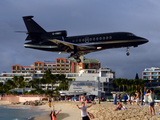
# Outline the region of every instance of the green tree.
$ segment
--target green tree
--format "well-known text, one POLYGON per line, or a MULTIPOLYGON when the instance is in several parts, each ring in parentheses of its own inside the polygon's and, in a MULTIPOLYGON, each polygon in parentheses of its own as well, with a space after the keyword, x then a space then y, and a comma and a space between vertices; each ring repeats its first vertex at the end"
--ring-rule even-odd
POLYGON ((56 80, 57 78, 55 77, 58 77, 52 74, 50 69, 49 69, 47 70, 46 70, 43 76, 43 79, 47 81, 45 82, 52 85, 52 92, 53 90, 53 86, 56 82, 56 80))
POLYGON ((127 84, 127 79, 123 79, 125 78, 121 79, 121 84, 123 87, 123 91, 124 93, 124 88, 127 84))
POLYGON ((10 89, 14 89, 16 85, 15 84, 12 80, 7 80, 6 84, 9 88, 10 89))
POLYGON ((119 87, 119 91, 120 93, 120 88, 122 85, 121 79, 122 80, 121 78, 118 78, 113 81, 115 83, 113 84, 117 84, 115 85, 119 87))
POLYGON ((19 85, 19 81, 17 76, 14 76, 12 79, 16 86, 16 88, 20 87, 17 85, 19 85))
POLYGON ((139 79, 135 79, 134 82, 135 87, 136 85, 136 90, 138 90, 139 83, 139 79))

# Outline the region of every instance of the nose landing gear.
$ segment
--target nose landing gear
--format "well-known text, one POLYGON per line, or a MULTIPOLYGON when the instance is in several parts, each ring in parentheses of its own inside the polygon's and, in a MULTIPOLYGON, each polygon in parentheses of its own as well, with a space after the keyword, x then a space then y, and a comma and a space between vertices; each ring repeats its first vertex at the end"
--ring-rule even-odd
POLYGON ((126 52, 127 52, 126 55, 129 56, 130 55, 129 51, 129 47, 127 47, 126 52))

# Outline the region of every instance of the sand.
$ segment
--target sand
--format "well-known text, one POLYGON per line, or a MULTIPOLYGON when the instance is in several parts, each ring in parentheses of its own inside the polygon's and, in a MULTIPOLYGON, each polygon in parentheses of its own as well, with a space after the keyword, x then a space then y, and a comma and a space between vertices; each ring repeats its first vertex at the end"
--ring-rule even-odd
MULTIPOLYGON (((86 110, 91 113, 95 116, 95 119, 93 120, 160 120, 160 115, 155 115, 151 117, 149 113, 149 109, 148 105, 139 106, 135 105, 122 105, 128 108, 127 110, 113 111, 115 107, 114 106, 111 102, 101 102, 100 106, 99 104, 94 105, 86 110)), ((79 109, 78 109, 76 105, 79 104, 77 105, 81 106, 81 103, 79 102, 52 102, 52 106, 53 104, 55 106, 55 110, 58 111, 59 109, 63 109, 62 110, 57 116, 57 120, 82 120, 81 117, 81 113, 79 109)), ((48 111, 48 113, 38 117, 37 117, 32 120, 50 120, 50 116, 49 115, 52 109, 49 109, 47 104, 45 105, 44 105, 36 107, 38 109, 42 109, 46 111, 48 111)), ((0 100, 0 105, 9 105, 9 102, 1 101, 0 100)), ((155 111, 156 113, 159 112, 159 108, 155 103, 155 111)), ((86 106, 90 105, 91 104, 86 104, 86 106)), ((17 105, 14 105, 14 106, 18 106, 17 105)), ((21 106, 22 105, 18 105, 19 106, 21 106)))
POLYGON ((0 101, 0 105, 11 105, 11 103, 7 101, 0 101))
MULTIPOLYGON (((115 107, 114 106, 111 102, 101 102, 100 106, 99 104, 94 105, 91 107, 87 109, 87 111, 93 114, 94 114, 95 118, 94 120, 160 120, 160 115, 155 115, 151 117, 149 113, 149 109, 148 105, 139 106, 135 105, 122 105, 128 108, 127 110, 113 111, 115 107)), ((82 120, 80 111, 76 106, 77 104, 80 105, 82 104, 78 102, 54 102, 51 104, 54 104, 56 110, 62 109, 62 110, 58 116, 57 115, 57 120, 82 120)), ((40 116, 33 119, 35 120, 50 120, 49 114, 50 112, 49 113, 42 116, 40 116)), ((155 106, 155 111, 156 113, 159 112, 159 108, 156 104, 155 106)), ((48 106, 43 106, 39 107, 41 109, 48 106)), ((49 108, 45 108, 46 111, 49 108)), ((91 104, 86 104, 89 105, 91 104)))

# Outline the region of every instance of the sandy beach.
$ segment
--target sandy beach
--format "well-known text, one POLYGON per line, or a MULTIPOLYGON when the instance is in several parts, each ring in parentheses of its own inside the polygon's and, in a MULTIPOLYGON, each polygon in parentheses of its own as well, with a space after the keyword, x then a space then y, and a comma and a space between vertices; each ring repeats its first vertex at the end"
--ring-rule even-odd
POLYGON ((0 101, 0 105, 11 105, 11 103, 7 101, 0 101))
MULTIPOLYGON (((113 102, 101 102, 101 104, 96 104, 86 110, 91 113, 95 116, 95 119, 93 120, 160 120, 160 115, 155 115, 151 117, 149 113, 149 110, 148 105, 139 106, 135 105, 124 105, 124 104, 122 105, 128 108, 126 110, 114 111, 113 111, 115 107, 114 106, 112 103, 113 102)), ((57 115, 57 120, 81 120, 81 113, 79 109, 78 109, 76 105, 79 104, 77 105, 81 106, 81 103, 79 102, 52 102, 52 106, 53 104, 55 107, 55 111, 59 111, 57 110, 61 109, 63 110, 57 115)), ((36 107, 37 109, 41 109, 47 111, 48 111, 48 113, 38 117, 31 119, 34 120, 50 120, 50 116, 49 115, 52 109, 48 108, 48 104, 36 107)), ((0 105, 9 105, 9 102, 1 101, 0 100, 0 105)), ((155 103, 155 113, 159 112, 159 108, 155 103)), ((18 106, 16 105, 12 105, 10 104, 12 106, 18 106)), ((86 106, 87 106, 91 104, 86 104, 86 106)), ((19 106, 23 106, 24 105, 17 105, 19 106)))
MULTIPOLYGON (((95 118, 94 120, 158 120, 160 119, 160 115, 156 115, 151 117, 149 113, 149 110, 148 105, 139 106, 135 105, 122 105, 128 108, 126 109, 128 110, 113 111, 114 109, 114 107, 112 103, 110 102, 104 102, 99 105, 98 104, 94 105, 86 110, 91 113, 94 114, 95 118)), ((81 120, 81 115, 80 111, 76 106, 77 104, 80 105, 82 104, 78 102, 55 102, 51 103, 54 104, 55 108, 56 111, 60 109, 63 109, 57 117, 58 120, 81 120)), ((50 120, 50 118, 49 114, 51 110, 49 110, 47 105, 43 105, 45 106, 41 106, 37 108, 42 109, 49 111, 49 113, 38 117, 34 118, 34 120, 50 120)), ((159 109, 157 105, 155 105, 155 111, 156 113, 159 112, 159 109)), ((91 104, 86 104, 89 105, 91 104)))

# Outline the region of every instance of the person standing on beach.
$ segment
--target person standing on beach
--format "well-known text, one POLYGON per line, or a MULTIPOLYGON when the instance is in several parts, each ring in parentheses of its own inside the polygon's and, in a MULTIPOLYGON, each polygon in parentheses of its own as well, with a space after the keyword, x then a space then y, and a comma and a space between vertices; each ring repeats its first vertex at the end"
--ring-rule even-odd
POLYGON ((140 98, 139 100, 140 96, 140 93, 137 91, 135 92, 136 96, 136 100, 137 106, 139 106, 140 98))
POLYGON ((113 95, 114 101, 113 99, 113 103, 116 107, 117 103, 117 96, 115 92, 113 95))
POLYGON ((100 98, 98 96, 98 104, 100 104, 100 98))
POLYGON ((143 105, 143 94, 142 90, 140 90, 141 94, 141 105, 143 105))
POLYGON ((126 92, 124 95, 124 102, 126 105, 127 96, 126 92))
POLYGON ((134 95, 132 95, 131 98, 131 103, 134 104, 134 95))
POLYGON ((145 94, 149 93, 149 89, 146 90, 146 86, 144 89, 144 103, 147 104, 148 102, 148 96, 145 94))
POLYGON ((94 102, 94 100, 90 106, 85 106, 85 104, 86 103, 82 102, 82 107, 80 107, 77 105, 78 108, 82 110, 81 111, 82 120, 90 120, 87 114, 87 108, 91 107, 93 104, 94 102))
POLYGON ((155 95, 153 91, 155 89, 151 88, 150 91, 150 93, 145 94, 148 96, 149 108, 150 114, 152 117, 152 112, 153 110, 153 115, 155 115, 154 104, 154 99, 155 95))
POLYGON ((51 108, 51 98, 48 98, 48 107, 51 108))

